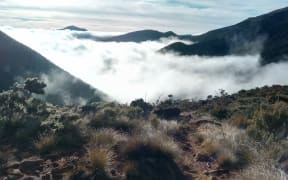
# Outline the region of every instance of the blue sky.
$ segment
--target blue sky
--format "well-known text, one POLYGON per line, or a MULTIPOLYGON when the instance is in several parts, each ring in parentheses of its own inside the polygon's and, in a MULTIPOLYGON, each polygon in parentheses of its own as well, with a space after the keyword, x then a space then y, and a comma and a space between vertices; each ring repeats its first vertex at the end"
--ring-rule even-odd
POLYGON ((95 31, 118 32, 124 32, 142 29, 155 29, 163 31, 171 30, 180 33, 189 33, 196 34, 205 32, 217 28, 233 24, 252 16, 256 16, 283 7, 288 6, 288 0, 255 0, 250 2, 241 0, 155 0, 63 0, 0 0, 0 25, 18 26, 23 27, 52 28, 58 28, 72 24, 88 28, 95 31))

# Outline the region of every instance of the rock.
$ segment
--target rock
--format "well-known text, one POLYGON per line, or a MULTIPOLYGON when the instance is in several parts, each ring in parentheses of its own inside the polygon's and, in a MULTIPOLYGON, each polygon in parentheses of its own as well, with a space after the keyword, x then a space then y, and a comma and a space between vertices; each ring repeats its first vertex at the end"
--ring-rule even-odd
POLYGON ((91 180, 91 175, 90 175, 83 171, 80 171, 75 174, 69 177, 69 180, 91 180))
POLYGON ((288 173, 288 160, 284 161, 280 163, 279 164, 281 169, 286 173, 288 173))
POLYGON ((201 153, 197 154, 196 159, 197 161, 202 162, 213 162, 214 160, 214 158, 210 156, 203 154, 199 154, 201 153))
POLYGON ((7 172, 7 174, 11 175, 15 175, 20 176, 22 177, 23 175, 19 169, 8 169, 7 172))
POLYGON ((198 120, 194 122, 197 126, 200 126, 204 124, 210 124, 215 125, 221 127, 222 125, 223 124, 210 120, 200 119, 202 120, 198 120))
POLYGON ((224 174, 228 174, 229 172, 229 170, 223 169, 216 169, 218 170, 213 170, 205 172, 206 175, 210 175, 215 177, 216 176, 220 176, 224 174))
POLYGON ((21 179, 22 180, 39 180, 39 178, 38 177, 30 176, 26 176, 21 179))
POLYGON ((15 169, 19 168, 19 162, 17 161, 9 161, 6 166, 8 170, 9 169, 15 169))
POLYGON ((61 156, 60 156, 56 154, 49 154, 51 155, 47 155, 43 158, 46 160, 48 160, 55 161, 61 159, 61 156))
POLYGON ((40 171, 44 168, 40 165, 44 162, 42 159, 25 159, 27 160, 23 160, 19 165, 19 168, 23 173, 31 175, 31 174, 35 175, 33 174, 39 174, 39 170, 40 171))
POLYGON ((51 173, 53 177, 53 179, 60 179, 64 176, 62 175, 69 171, 73 171, 74 167, 73 165, 67 165, 64 167, 59 167, 52 169, 51 173))
POLYGON ((6 171, 8 178, 9 179, 19 179, 24 176, 19 169, 9 169, 6 171))
POLYGON ((41 180, 52 180, 51 175, 50 174, 46 174, 41 176, 41 180))

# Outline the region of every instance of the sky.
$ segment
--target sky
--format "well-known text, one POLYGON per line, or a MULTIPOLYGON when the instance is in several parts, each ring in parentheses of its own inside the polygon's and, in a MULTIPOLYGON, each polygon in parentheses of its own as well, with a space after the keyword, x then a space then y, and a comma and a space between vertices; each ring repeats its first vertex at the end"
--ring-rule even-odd
POLYGON ((6 25, 17 27, 26 27, 50 29, 55 29, 70 25, 75 25, 87 28, 94 31, 109 32, 125 32, 143 29, 154 29, 162 31, 175 31, 176 33, 193 34, 203 33, 210 30, 234 24, 249 17, 260 15, 276 9, 288 6, 288 0, 255 0, 251 1, 235 0, 142 0, 51 0, 0 0, 0 26, 6 25))

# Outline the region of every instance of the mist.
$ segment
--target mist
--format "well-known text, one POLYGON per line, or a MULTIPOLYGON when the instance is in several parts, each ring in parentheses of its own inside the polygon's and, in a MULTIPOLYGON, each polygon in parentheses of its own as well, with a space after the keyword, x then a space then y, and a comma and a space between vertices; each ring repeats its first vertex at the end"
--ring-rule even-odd
MULTIPOLYGON (((181 57, 174 54, 161 54, 156 51, 171 43, 177 41, 177 39, 162 39, 159 41, 149 41, 141 43, 98 42, 91 40, 81 40, 74 37, 75 32, 69 31, 15 28, 9 27, 0 27, 1 30, 22 43, 35 50, 68 72, 107 94, 113 99, 120 102, 125 103, 129 102, 137 98, 144 98, 148 101, 152 102, 161 97, 165 97, 169 94, 173 94, 175 98, 188 99, 198 99, 205 98, 209 95, 214 95, 218 93, 219 89, 224 89, 229 93, 233 93, 243 89, 248 89, 266 85, 271 85, 275 84, 288 85, 288 63, 271 64, 263 67, 259 65, 259 55, 256 54, 247 56, 228 56, 215 58, 194 56, 186 57, 181 57)), ((113 33, 88 32, 96 36, 103 36, 110 35, 113 33)))

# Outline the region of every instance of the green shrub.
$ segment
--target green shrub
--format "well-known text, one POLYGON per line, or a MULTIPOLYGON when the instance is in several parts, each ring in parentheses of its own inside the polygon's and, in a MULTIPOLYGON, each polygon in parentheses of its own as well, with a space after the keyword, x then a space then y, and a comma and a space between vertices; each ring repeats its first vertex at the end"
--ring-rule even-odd
POLYGON ((24 119, 17 119, 15 118, 11 120, 0 120, 0 137, 3 139, 7 139, 12 143, 16 144, 17 145, 24 145, 29 146, 33 141, 36 135, 37 136, 41 129, 41 124, 39 120, 32 117, 21 117, 24 119))
POLYGON ((143 109, 139 107, 128 107, 125 112, 124 115, 128 117, 130 119, 137 119, 143 117, 145 115, 143 109))
POLYGON ((47 117, 48 113, 46 109, 46 104, 43 102, 32 97, 23 89, 14 87, 14 89, 0 93, 0 138, 4 140, 9 140, 12 144, 29 146, 33 142, 34 138, 38 136, 39 132, 41 132, 41 121, 47 117))
POLYGON ((56 134, 56 144, 57 148, 61 151, 67 152, 72 151, 75 149, 77 149, 82 148, 84 143, 85 143, 85 139, 78 128, 75 126, 71 124, 65 124, 63 129, 59 130, 56 134))
POLYGON ((130 121, 126 119, 120 119, 120 118, 116 111, 112 109, 105 109, 101 112, 98 112, 95 116, 90 122, 89 125, 97 129, 107 128, 111 128, 116 130, 131 133, 137 126, 137 122, 133 121, 130 121))
POLYGON ((228 118, 229 114, 229 112, 227 108, 223 105, 215 105, 211 111, 211 114, 215 117, 221 120, 224 119, 228 118))
POLYGON ((136 107, 141 108, 145 115, 146 114, 147 114, 151 112, 153 108, 154 107, 150 104, 146 102, 142 99, 137 99, 133 101, 132 101, 130 105, 132 107, 136 107))

